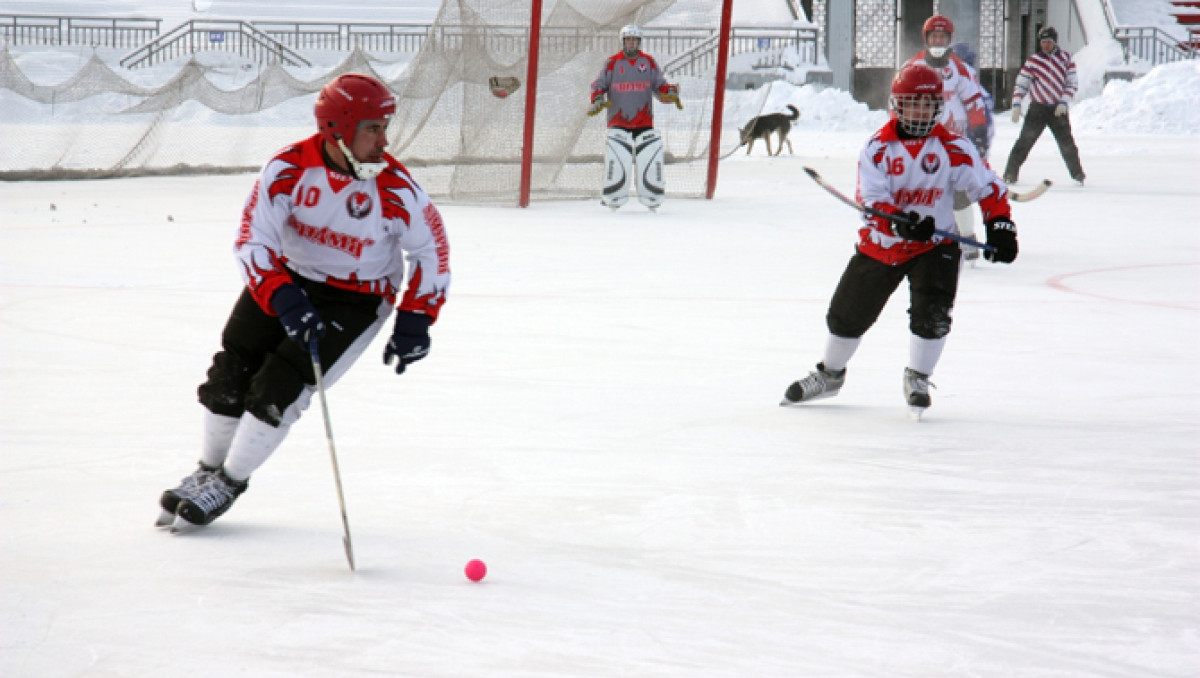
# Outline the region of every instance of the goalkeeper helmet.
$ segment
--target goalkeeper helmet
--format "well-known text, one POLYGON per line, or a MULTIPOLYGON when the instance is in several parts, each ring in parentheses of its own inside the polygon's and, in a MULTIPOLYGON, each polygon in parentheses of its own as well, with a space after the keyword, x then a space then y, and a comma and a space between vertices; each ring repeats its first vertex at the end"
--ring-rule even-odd
POLYGON ((638 26, 634 24, 630 24, 621 28, 619 33, 622 51, 626 49, 625 42, 627 38, 635 38, 638 40, 636 49, 640 49, 642 43, 643 33, 642 29, 638 26))
POLYGON ((919 137, 927 136, 938 122, 944 102, 942 77, 931 68, 920 64, 912 64, 903 68, 894 78, 891 88, 890 104, 902 129, 908 134, 919 137))
POLYGON ((365 120, 391 119, 395 113, 396 100, 389 90, 377 80, 365 75, 351 73, 341 75, 324 86, 318 96, 314 110, 322 140, 336 146, 339 138, 348 146, 352 145, 357 126, 365 120))

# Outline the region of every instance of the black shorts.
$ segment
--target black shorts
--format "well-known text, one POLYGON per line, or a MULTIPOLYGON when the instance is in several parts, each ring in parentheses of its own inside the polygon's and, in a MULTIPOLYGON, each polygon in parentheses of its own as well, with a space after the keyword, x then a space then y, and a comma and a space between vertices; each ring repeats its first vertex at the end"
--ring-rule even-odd
POLYGON ((956 242, 941 245, 902 264, 891 266, 857 252, 851 258, 832 297, 827 315, 827 326, 833 335, 850 338, 860 338, 877 320, 890 297, 903 279, 908 278, 910 287, 909 326, 913 334, 923 338, 936 339, 947 335, 950 330, 952 309, 956 297, 961 251, 956 242))
MULTIPOLYGON (((287 337, 279 319, 264 312, 250 294, 248 289, 243 289, 222 332, 222 350, 215 354, 205 382, 198 389, 199 401, 215 414, 237 417, 248 411, 264 422, 278 426, 284 411, 298 399, 305 386, 316 384, 309 351, 287 337)), ((384 299, 378 296, 343 290, 293 274, 293 279, 307 294, 326 326, 326 334, 319 343, 320 363, 327 371, 359 337, 379 319, 384 299)))

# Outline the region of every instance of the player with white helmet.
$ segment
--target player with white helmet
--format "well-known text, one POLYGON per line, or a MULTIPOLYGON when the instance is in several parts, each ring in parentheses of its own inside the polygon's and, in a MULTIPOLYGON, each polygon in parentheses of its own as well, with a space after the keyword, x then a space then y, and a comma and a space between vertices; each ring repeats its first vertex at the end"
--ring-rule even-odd
POLYGON ((607 59, 591 88, 589 116, 608 110, 605 168, 601 202, 614 210, 624 205, 628 198, 630 178, 636 183, 638 199, 653 210, 662 204, 665 194, 662 135, 653 126, 652 104, 654 97, 682 108, 677 86, 668 83, 653 58, 640 50, 643 36, 641 28, 635 25, 627 25, 620 30, 622 50, 607 59))
POLYGON ((316 391, 313 351, 321 367, 324 385, 332 386, 362 354, 395 308, 394 332, 384 351, 385 364, 398 359, 397 372, 429 353, 429 329, 443 305, 450 278, 448 244, 439 210, 403 166, 386 152, 388 126, 395 112, 395 98, 379 80, 354 73, 339 76, 322 88, 315 105, 318 134, 284 148, 264 166, 245 204, 233 251, 245 284, 222 332, 221 345, 197 394, 204 409, 204 432, 198 469, 162 495, 159 525, 181 530, 206 525, 224 513, 248 486, 248 479, 277 449, 316 391))

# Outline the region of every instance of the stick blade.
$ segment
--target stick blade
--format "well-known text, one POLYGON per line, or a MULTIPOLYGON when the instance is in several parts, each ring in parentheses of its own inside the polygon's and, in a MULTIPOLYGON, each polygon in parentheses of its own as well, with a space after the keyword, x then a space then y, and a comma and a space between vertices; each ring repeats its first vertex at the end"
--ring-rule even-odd
POLYGON ((1052 181, 1045 179, 1027 192, 1010 192, 1011 199, 1015 202, 1029 202, 1039 197, 1047 191, 1052 185, 1052 181))

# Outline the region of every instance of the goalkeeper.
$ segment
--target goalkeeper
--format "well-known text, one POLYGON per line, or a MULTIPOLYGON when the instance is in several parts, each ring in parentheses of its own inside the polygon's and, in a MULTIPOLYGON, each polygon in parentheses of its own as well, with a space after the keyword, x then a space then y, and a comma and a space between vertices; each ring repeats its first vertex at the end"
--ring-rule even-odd
POLYGON ((621 29, 622 51, 608 58, 591 88, 591 104, 587 115, 593 116, 608 108, 607 134, 603 186, 601 202, 615 211, 628 201, 630 177, 635 181, 638 199, 653 211, 662 204, 665 192, 662 135, 653 128, 652 96, 682 109, 677 86, 668 84, 653 58, 640 50, 643 32, 637 25, 627 25, 621 29))

